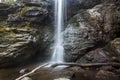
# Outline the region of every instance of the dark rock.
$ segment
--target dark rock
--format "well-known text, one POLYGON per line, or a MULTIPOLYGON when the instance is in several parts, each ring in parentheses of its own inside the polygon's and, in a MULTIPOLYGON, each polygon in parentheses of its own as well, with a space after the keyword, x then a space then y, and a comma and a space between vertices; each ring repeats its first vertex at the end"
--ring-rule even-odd
POLYGON ((119 80, 119 78, 116 74, 115 76, 115 73, 109 71, 105 71, 101 70, 96 74, 96 79, 98 80, 102 80, 100 79, 105 80, 111 80, 116 79, 114 80, 119 80))
POLYGON ((104 66, 100 67, 100 70, 108 71, 112 71, 116 69, 115 68, 111 66, 104 66))
POLYGON ((6 4, 2 3, 0 3, 0 9, 3 9, 11 7, 10 6, 6 4))
POLYGON ((31 22, 35 22, 39 23, 46 19, 48 16, 48 12, 44 10, 34 9, 34 8, 31 10, 26 11, 23 15, 24 15, 24 20, 30 21, 31 22))
POLYGON ((14 5, 10 5, 2 3, 0 3, 0 16, 8 16, 8 15, 16 12, 16 11, 19 7, 14 5))
POLYGON ((96 0, 67 0, 67 4, 69 9, 68 12, 68 16, 74 15, 75 14, 81 9, 89 9, 95 6, 96 5, 101 3, 103 1, 99 0, 100 1, 96 0))
POLYGON ((8 21, 9 22, 22 22, 24 20, 19 16, 18 16, 12 15, 14 16, 9 16, 8 21))
POLYGON ((45 1, 40 1, 38 4, 37 2, 31 3, 32 2, 28 3, 30 2, 24 3, 19 3, 22 4, 26 4, 24 5, 20 5, 21 8, 18 10, 20 11, 18 11, 14 14, 9 15, 9 17, 7 21, 8 21, 9 26, 14 26, 11 24, 22 25, 20 24, 27 25, 26 23, 30 23, 31 24, 35 23, 40 24, 42 21, 49 20, 48 11, 48 9, 49 3, 45 1), (28 6, 27 4, 32 4, 32 6, 28 6), (41 4, 41 6, 35 6, 33 5, 38 5, 41 4))
POLYGON ((111 54, 103 49, 97 49, 93 51, 91 51, 84 56, 79 60, 77 61, 80 62, 84 63, 82 62, 87 63, 89 62, 92 63, 90 62, 95 63, 108 62, 112 61, 112 59, 108 56, 111 54))

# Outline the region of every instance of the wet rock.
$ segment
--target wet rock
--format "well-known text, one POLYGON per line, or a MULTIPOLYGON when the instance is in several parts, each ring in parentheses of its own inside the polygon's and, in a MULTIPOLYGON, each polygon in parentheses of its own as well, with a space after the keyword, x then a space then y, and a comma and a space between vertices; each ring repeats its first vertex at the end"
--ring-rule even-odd
POLYGON ((22 69, 18 72, 22 75, 26 73, 30 71, 27 69, 22 69))
POLYGON ((100 79, 105 80, 111 80, 116 79, 114 80, 119 80, 119 77, 116 76, 115 73, 107 71, 100 70, 96 75, 96 79, 98 80, 102 80, 100 79))
POLYGON ((82 62, 87 63, 89 62, 92 63, 90 62, 94 63, 107 62, 111 62, 112 61, 110 57, 109 56, 109 52, 108 52, 103 49, 99 49, 99 48, 95 50, 89 52, 79 60, 78 61, 78 62, 82 62))
MULTIPOLYGON (((99 4, 94 7, 90 9, 84 10, 80 10, 77 15, 76 15, 69 20, 69 24, 65 30, 65 43, 64 41, 65 47, 65 52, 67 56, 65 57, 69 60, 70 56, 72 61, 73 61, 77 58, 79 59, 81 58, 80 62, 102 62, 113 61, 116 57, 111 55, 113 54, 113 53, 107 50, 97 49, 90 52, 91 48, 103 47, 103 46, 108 45, 106 44, 115 38, 120 36, 118 35, 120 31, 119 22, 119 10, 117 8, 120 6, 116 6, 116 4, 112 1, 108 2, 108 3, 103 1, 103 3, 99 4), (88 58, 88 56, 91 57, 91 58, 88 58), (87 55, 84 54, 89 54, 87 55)), ((78 61, 79 63, 79 60, 78 61)))
POLYGON ((92 27, 91 28, 90 24, 87 23, 83 17, 82 14, 77 14, 77 15, 70 19, 69 24, 66 28, 64 32, 64 41, 65 55, 65 59, 68 61, 74 61, 79 57, 77 56, 81 56, 84 55, 87 50, 93 48, 94 46, 95 41, 94 43, 95 37, 92 35, 94 35, 92 27))
POLYGON ((23 77, 25 78, 21 79, 22 80, 33 80, 29 77, 23 77))

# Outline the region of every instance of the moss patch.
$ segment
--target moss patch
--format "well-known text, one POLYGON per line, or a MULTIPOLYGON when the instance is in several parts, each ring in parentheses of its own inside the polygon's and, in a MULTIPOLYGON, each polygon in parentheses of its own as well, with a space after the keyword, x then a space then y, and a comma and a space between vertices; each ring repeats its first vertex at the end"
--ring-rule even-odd
POLYGON ((79 26, 79 24, 77 20, 78 19, 74 17, 69 20, 69 24, 71 24, 75 26, 79 26))

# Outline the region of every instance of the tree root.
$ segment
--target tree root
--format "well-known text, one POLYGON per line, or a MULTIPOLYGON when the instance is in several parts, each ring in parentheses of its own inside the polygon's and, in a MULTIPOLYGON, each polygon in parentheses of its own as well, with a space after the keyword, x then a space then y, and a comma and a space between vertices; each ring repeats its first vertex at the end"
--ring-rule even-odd
POLYGON ((84 64, 76 63, 56 63, 51 66, 52 67, 56 67, 62 65, 74 66, 83 67, 83 68, 86 67, 96 67, 107 66, 120 67, 120 63, 88 63, 84 64))
MULTIPOLYGON (((53 68, 61 65, 73 66, 76 66, 84 68, 87 67, 96 67, 107 66, 120 67, 120 63, 88 63, 84 64, 76 63, 55 63, 50 66, 51 67, 53 68)), ((39 66, 34 69, 30 72, 23 75, 16 79, 14 80, 19 80, 23 79, 23 78, 28 76, 34 73, 36 72, 34 71, 38 71, 37 70, 50 64, 51 63, 46 63, 44 64, 39 66)))

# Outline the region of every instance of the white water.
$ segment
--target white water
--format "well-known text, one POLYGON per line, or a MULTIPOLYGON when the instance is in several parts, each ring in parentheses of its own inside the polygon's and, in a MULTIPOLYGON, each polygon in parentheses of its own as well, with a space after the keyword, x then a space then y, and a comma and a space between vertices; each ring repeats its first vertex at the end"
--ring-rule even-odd
POLYGON ((52 57, 52 62, 64 62, 64 56, 63 58, 64 54, 63 40, 63 36, 62 32, 64 24, 64 13, 65 7, 64 3, 65 5, 65 0, 55 0, 55 30, 56 28, 55 37, 55 42, 54 49, 52 57))

